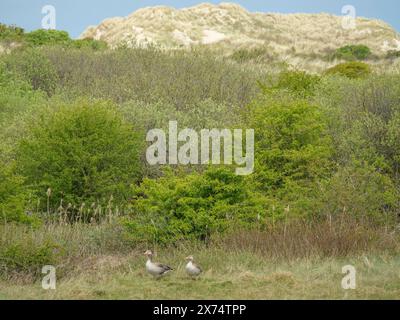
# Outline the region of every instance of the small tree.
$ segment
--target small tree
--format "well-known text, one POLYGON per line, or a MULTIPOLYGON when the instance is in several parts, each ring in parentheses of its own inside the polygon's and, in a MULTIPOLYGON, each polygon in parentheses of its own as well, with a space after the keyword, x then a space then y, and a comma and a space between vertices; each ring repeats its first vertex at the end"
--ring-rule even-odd
POLYGON ((46 204, 46 190, 50 187, 52 191, 51 200, 57 206, 63 198, 64 202, 78 205, 82 203, 107 201, 111 195, 118 201, 127 200, 130 184, 137 182, 140 178, 140 166, 139 155, 142 150, 142 139, 121 117, 110 103, 79 101, 72 105, 64 105, 41 115, 40 119, 31 125, 30 134, 19 143, 17 161, 19 172, 26 177, 26 182, 38 197, 43 199, 42 203, 46 204))
POLYGON ((255 102, 251 107, 249 126, 254 128, 256 140, 255 145, 255 168, 252 177, 255 186, 264 191, 270 199, 276 199, 280 205, 281 212, 284 206, 290 204, 294 208, 290 212, 309 213, 317 193, 316 189, 319 181, 325 179, 330 176, 332 168, 331 158, 333 153, 332 142, 327 130, 327 122, 321 108, 306 101, 298 100, 277 101, 273 99, 266 99, 255 102))

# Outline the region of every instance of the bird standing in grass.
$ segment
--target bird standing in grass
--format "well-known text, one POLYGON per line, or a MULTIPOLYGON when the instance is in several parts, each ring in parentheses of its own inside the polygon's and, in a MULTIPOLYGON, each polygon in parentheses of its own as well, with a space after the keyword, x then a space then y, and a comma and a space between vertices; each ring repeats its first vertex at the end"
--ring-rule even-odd
POLYGON ((153 253, 151 250, 148 250, 144 253, 147 257, 146 268, 147 272, 157 278, 162 276, 173 270, 172 268, 166 265, 158 263, 156 263, 152 261, 153 253))
POLYGON ((188 262, 185 268, 188 275, 194 278, 198 276, 202 273, 202 269, 196 264, 194 262, 194 257, 191 255, 185 258, 185 260, 188 261, 188 262))

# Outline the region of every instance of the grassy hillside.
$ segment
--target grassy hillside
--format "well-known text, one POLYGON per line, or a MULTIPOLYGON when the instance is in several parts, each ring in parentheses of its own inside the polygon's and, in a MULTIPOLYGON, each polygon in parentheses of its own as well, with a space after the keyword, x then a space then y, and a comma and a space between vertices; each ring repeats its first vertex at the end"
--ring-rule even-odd
POLYGON ((82 33, 81 38, 87 37, 105 41, 112 47, 123 45, 130 47, 155 45, 168 49, 203 47, 216 51, 223 55, 236 57, 245 54, 247 58, 268 64, 282 62, 307 70, 319 71, 332 65, 337 61, 332 61, 332 57, 336 49, 351 44, 363 44, 371 48, 374 54, 374 60, 380 60, 385 57, 389 50, 399 50, 400 39, 398 33, 390 26, 382 21, 363 18, 357 18, 355 22, 356 26, 353 30, 343 25, 343 17, 326 14, 287 14, 250 12, 235 3, 222 3, 218 5, 204 3, 190 8, 178 9, 162 6, 143 8, 125 17, 108 18, 97 26, 91 26, 82 33))

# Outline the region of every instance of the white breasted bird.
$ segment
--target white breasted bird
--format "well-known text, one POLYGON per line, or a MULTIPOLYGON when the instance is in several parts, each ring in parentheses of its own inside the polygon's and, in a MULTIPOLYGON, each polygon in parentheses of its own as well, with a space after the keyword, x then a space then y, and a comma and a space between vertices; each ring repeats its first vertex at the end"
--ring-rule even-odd
POLYGON ((194 277, 195 277, 199 276, 202 272, 202 271, 201 267, 194 263, 194 257, 191 255, 185 258, 185 260, 189 262, 187 264, 185 268, 185 269, 189 276, 194 277))
POLYGON ((166 265, 158 263, 156 263, 152 261, 153 253, 151 250, 148 250, 144 253, 147 257, 146 268, 147 272, 155 277, 160 277, 164 275, 173 270, 172 268, 166 265))

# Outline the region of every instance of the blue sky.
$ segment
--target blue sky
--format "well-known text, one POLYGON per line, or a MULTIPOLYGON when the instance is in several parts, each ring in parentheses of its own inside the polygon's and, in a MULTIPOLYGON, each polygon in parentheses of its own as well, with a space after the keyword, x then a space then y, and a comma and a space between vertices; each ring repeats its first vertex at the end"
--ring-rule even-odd
MULTIPOLYGON (((178 8, 192 6, 202 2, 218 3, 227 1, 161 0, 39 0, 0 0, 0 23, 14 24, 22 27, 29 31, 40 28, 43 16, 41 12, 42 7, 46 5, 53 5, 56 10, 57 29, 68 31, 72 37, 78 37, 88 25, 96 25, 106 18, 117 16, 125 16, 137 9, 142 7, 160 5, 166 5, 178 8)), ((315 13, 324 12, 341 15, 341 10, 344 5, 353 5, 356 9, 357 16, 376 18, 384 20, 400 31, 400 0, 346 0, 342 1, 330 0, 255 0, 241 1, 231 1, 239 4, 251 11, 293 13, 298 12, 315 13)))

